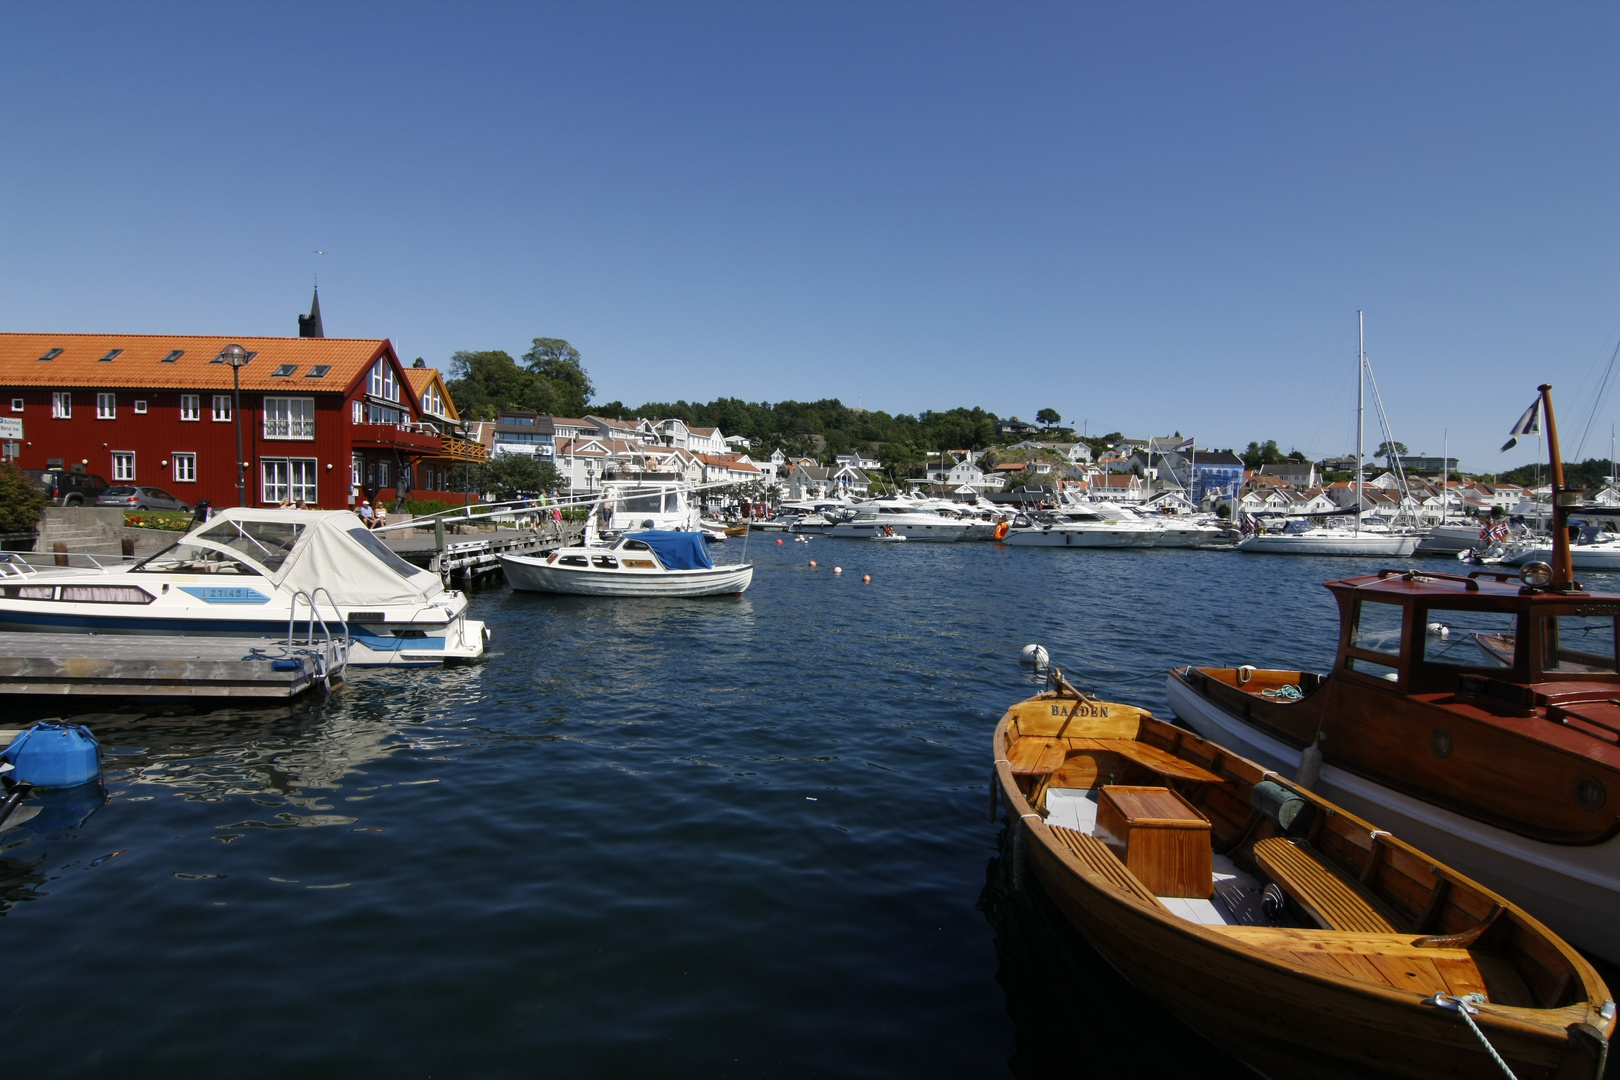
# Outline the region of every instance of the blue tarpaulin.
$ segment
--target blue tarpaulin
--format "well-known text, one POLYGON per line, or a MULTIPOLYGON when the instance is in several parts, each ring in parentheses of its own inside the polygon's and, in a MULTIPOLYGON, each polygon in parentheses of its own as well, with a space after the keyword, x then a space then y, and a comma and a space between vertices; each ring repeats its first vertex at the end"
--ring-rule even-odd
POLYGON ((628 534, 628 538, 642 541, 655 551, 666 568, 673 570, 686 570, 710 568, 714 566, 707 549, 702 532, 681 532, 657 530, 628 534))

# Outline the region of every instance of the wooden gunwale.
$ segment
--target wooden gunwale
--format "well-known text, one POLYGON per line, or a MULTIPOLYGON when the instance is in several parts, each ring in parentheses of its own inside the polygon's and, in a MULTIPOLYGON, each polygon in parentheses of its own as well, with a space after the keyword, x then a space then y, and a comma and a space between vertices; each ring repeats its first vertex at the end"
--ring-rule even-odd
MULTIPOLYGON (((1070 850, 1023 795, 1008 755, 1016 709, 1008 709, 992 737, 1001 799, 1013 828, 1024 831, 1024 858, 1062 911, 1124 975, 1212 1039, 1254 1063, 1319 1070, 1330 1047, 1339 1052, 1330 1074, 1363 1075, 1369 1068, 1414 1077, 1455 1074, 1461 1061, 1482 1077, 1494 1068, 1456 1017, 1423 1003, 1424 996, 1305 965, 1284 950, 1261 947, 1262 939, 1309 942, 1311 932, 1205 926, 1180 919, 1155 900, 1116 885, 1070 850)), ((1497 905, 1554 948, 1578 976, 1586 1001, 1552 1010, 1485 1003, 1476 1020, 1521 1076, 1554 1075, 1576 1052, 1565 1029, 1575 1023, 1589 1024, 1612 1036, 1614 1021, 1603 1022, 1596 1008, 1609 994, 1596 972, 1581 956, 1522 911, 1494 896, 1497 905)), ((1213 758, 1212 770, 1281 782, 1321 808, 1365 828, 1372 845, 1433 863, 1409 846, 1250 762, 1180 729, 1172 729, 1176 754, 1184 744, 1213 758)), ((1377 942, 1408 949, 1424 934, 1362 935, 1370 947, 1377 942)), ((1488 896, 1478 884, 1442 866, 1441 879, 1488 896)), ((1145 716, 1139 723, 1139 737, 1169 726, 1145 716)), ((1055 699, 1049 692, 1018 704, 1055 699)))

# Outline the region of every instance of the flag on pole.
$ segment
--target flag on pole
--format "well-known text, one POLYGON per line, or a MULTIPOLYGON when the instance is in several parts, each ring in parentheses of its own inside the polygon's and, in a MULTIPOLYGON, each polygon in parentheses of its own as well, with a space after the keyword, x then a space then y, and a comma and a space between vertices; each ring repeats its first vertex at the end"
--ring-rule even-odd
POLYGON ((1537 434, 1540 430, 1540 419, 1542 404, 1542 400, 1539 396, 1524 413, 1510 431, 1510 437, 1501 449, 1503 453, 1517 445, 1518 436, 1537 434))

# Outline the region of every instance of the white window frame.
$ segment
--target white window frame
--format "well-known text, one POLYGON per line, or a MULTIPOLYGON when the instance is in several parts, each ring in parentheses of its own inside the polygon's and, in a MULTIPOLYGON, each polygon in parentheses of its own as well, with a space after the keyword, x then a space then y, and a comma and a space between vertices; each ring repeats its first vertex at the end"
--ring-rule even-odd
POLYGON ((146 415, 148 412, 148 404, 146 400, 142 399, 136 399, 133 404, 133 410, 136 415, 146 415))
POLYGON ((117 393, 99 392, 96 395, 96 419, 101 420, 115 420, 117 411, 117 393))
POLYGON ((11 411, 19 413, 25 411, 25 398, 11 398, 11 411))
POLYGON ((261 501, 270 505, 277 505, 288 499, 300 500, 310 505, 318 505, 318 461, 312 458, 261 458, 261 501))
POLYGON ((216 422, 230 422, 232 418, 232 395, 216 394, 212 396, 212 420, 216 422))
POLYGON ((71 419, 72 396, 71 391, 61 391, 52 393, 52 419, 71 419))
POLYGON ((137 478, 136 473, 136 454, 132 451, 111 451, 112 467, 112 479, 114 483, 135 483, 137 478))
POLYGON ((175 452, 171 455, 172 469, 172 478, 175 483, 197 483, 197 454, 193 452, 175 452))
POLYGON ((383 358, 376 363, 368 376, 368 395, 395 403, 399 402, 399 381, 387 359, 383 358))
POLYGON ((194 394, 182 394, 180 400, 180 421, 195 422, 200 421, 200 395, 194 394))
POLYGON ((315 436, 315 403, 313 397, 292 397, 264 396, 263 401, 263 437, 267 439, 312 441, 315 436))
POLYGON ((355 399, 352 403, 352 423, 357 425, 364 422, 364 406, 362 401, 355 399))
POLYGON ((389 487, 389 463, 385 460, 378 460, 377 467, 378 485, 379 489, 389 487))
POLYGON ((421 403, 423 412, 430 415, 444 417, 445 415, 442 398, 436 385, 430 384, 423 394, 421 403))

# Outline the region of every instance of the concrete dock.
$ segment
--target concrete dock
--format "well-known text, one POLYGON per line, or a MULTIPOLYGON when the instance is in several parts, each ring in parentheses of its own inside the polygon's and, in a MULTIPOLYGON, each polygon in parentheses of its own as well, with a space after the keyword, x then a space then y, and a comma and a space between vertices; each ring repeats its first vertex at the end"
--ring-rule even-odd
MULTIPOLYGON (((94 695, 185 698, 244 697, 263 699, 289 699, 323 684, 321 659, 305 652, 287 655, 286 639, 170 636, 123 634, 0 632, 0 695, 94 695)), ((332 663, 335 686, 340 680, 338 663, 332 663)))

